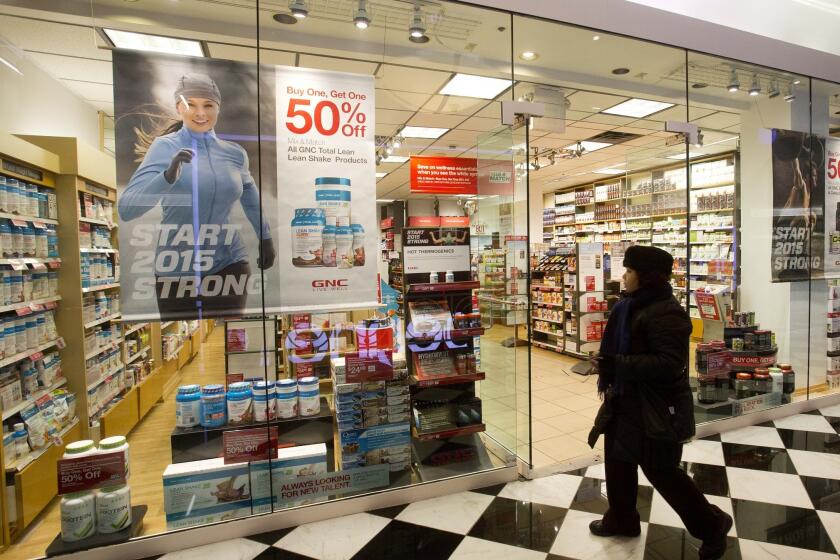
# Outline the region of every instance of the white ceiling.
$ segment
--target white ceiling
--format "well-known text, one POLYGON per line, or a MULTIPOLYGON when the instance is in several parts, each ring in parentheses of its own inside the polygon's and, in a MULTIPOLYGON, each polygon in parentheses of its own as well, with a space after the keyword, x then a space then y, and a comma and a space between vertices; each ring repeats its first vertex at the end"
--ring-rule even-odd
MULTIPOLYGON (((406 40, 411 4, 395 0, 369 2, 374 25, 362 33, 350 23, 356 0, 310 0, 311 17, 291 27, 273 22, 272 13, 287 11, 287 1, 260 1, 259 43, 254 22, 255 0, 94 0, 16 0, 0 6, 0 32, 60 82, 96 108, 114 117, 110 51, 94 28, 101 26, 205 40, 210 57, 255 62, 258 43, 260 63, 320 68, 376 75, 376 135, 392 135, 405 124, 453 129, 438 140, 409 139, 396 154, 475 155, 480 136, 500 126, 500 100, 525 93, 540 84, 553 86, 571 102, 563 118, 545 119, 531 135, 532 145, 541 149, 558 148, 612 130, 644 136, 533 172, 532 179, 548 190, 605 178, 591 171, 628 162, 634 168, 675 163, 661 156, 682 152, 684 147, 665 148, 664 120, 685 120, 685 51, 603 34, 594 42, 592 31, 526 18, 515 18, 514 53, 530 50, 540 54, 533 63, 515 59, 516 86, 490 101, 436 94, 456 71, 510 79, 510 16, 461 4, 427 4, 426 22, 431 41, 421 46, 406 40), (675 107, 640 120, 597 113, 634 96, 673 103, 675 107), (626 75, 613 75, 611 70, 622 66, 631 69, 626 75)), ((689 118, 703 128, 708 142, 737 136, 741 112, 750 106, 745 94, 735 98, 713 81, 720 72, 727 76, 728 68, 698 61, 688 67, 688 81, 701 76, 710 87, 691 91, 689 118)), ((378 169, 390 173, 378 181, 377 193, 380 198, 408 197, 408 164, 384 164, 378 169)), ((547 115, 561 115, 561 97, 548 99, 547 115)), ((707 148, 710 152, 734 150, 734 140, 707 148)), ((113 149, 113 123, 106 129, 106 147, 113 149)), ((789 80, 792 76, 767 72, 765 76, 789 80)))

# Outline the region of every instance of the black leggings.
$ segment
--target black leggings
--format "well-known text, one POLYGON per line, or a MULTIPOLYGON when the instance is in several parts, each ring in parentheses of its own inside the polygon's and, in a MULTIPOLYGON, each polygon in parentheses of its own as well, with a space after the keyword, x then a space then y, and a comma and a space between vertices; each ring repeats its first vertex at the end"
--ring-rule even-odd
POLYGON ((650 482, 680 517, 689 532, 695 537, 702 540, 714 536, 719 529, 720 511, 710 504, 685 471, 680 468, 678 462, 670 464, 639 464, 614 458, 614 437, 608 431, 605 435, 605 468, 609 508, 604 517, 604 525, 611 530, 623 532, 633 532, 639 529, 640 519, 636 506, 638 479, 637 467, 641 466, 643 472, 650 482))
MULTIPOLYGON (((212 296, 184 297, 177 297, 177 290, 171 288, 165 298, 163 294, 164 284, 159 277, 156 282, 157 303, 161 321, 163 320, 208 319, 207 318, 243 315, 248 294, 244 289, 242 294, 235 294, 212 296)), ((239 262, 228 266, 213 275, 223 277, 229 276, 242 277, 249 277, 251 273, 250 265, 246 262, 239 262)))

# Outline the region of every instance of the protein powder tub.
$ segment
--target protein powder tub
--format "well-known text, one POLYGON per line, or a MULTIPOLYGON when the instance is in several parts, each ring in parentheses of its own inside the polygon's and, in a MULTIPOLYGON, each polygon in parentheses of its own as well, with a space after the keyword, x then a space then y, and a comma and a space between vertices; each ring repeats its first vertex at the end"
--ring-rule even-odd
POLYGON ((326 225, 323 231, 323 241, 322 262, 323 266, 330 267, 336 267, 336 218, 333 216, 326 216, 326 225))
POLYGON ((97 532, 105 534, 118 532, 131 526, 131 510, 130 489, 128 485, 105 487, 96 493, 96 506, 97 532))
POLYGON ((350 226, 349 217, 340 217, 337 219, 336 238, 336 259, 337 267, 343 269, 353 268, 353 232, 350 226))
POLYGON ((319 382, 317 377, 308 376, 298 379, 298 394, 299 410, 300 416, 314 416, 320 414, 320 405, 319 382))
POLYGON ((183 428, 194 427, 200 425, 201 413, 201 389, 199 385, 195 384, 178 387, 176 398, 176 427, 183 428))
POLYGON ((365 250, 364 246, 365 242, 365 233, 361 224, 353 222, 351 223, 351 227, 353 238, 352 246, 354 259, 353 266, 364 266, 365 262, 365 250))
POLYGON ((324 211, 325 216, 343 217, 350 218, 351 191, 351 180, 347 178, 331 177, 320 177, 315 179, 316 200, 317 206, 324 211))
POLYGON ((325 225, 324 211, 319 208, 300 208, 295 210, 295 216, 291 223, 293 250, 292 262, 294 266, 301 267, 322 266, 323 232, 325 225))
POLYGON ((241 425, 253 423, 254 417, 253 396, 250 383, 244 382, 231 383, 228 387, 227 400, 228 425, 241 425))
POLYGON ((208 428, 222 427, 226 424, 227 418, 227 413, 224 385, 214 384, 204 386, 201 391, 201 417, 200 422, 201 426, 208 428))
MULTIPOLYGON (((83 491, 64 495, 60 501, 61 539, 66 542, 73 542, 82 540, 94 534, 96 529, 95 510, 95 497, 93 491, 83 491)), ((98 452, 92 440, 81 440, 69 443, 65 447, 63 458, 78 458, 97 454, 98 452)))
POLYGON ((276 382, 276 400, 275 404, 276 412, 277 419, 288 419, 298 417, 298 387, 297 382, 293 379, 284 379, 276 382))
POLYGON ((100 440, 99 445, 99 449, 101 453, 123 452, 125 467, 125 475, 127 479, 130 475, 129 456, 129 445, 125 436, 117 435, 100 440))
POLYGON ((275 386, 274 382, 267 382, 259 381, 253 384, 254 414, 254 420, 257 422, 263 422, 272 420, 276 418, 275 405, 275 386))

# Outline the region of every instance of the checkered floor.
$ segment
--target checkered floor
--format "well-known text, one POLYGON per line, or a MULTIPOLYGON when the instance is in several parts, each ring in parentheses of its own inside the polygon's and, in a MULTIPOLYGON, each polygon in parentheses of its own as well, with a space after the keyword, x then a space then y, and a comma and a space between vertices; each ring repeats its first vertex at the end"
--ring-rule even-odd
MULTIPOLYGON (((540 560, 545 559, 659 559, 696 558, 700 543, 686 532, 677 516, 641 474, 637 502, 643 523, 640 538, 600 538, 589 535, 588 522, 601 516, 607 507, 603 465, 597 465, 581 470, 432 499, 407 505, 348 516, 163 555, 163 560, 251 559, 400 559, 540 560)), ((683 465, 710 501, 735 516, 725 559, 760 559, 837 560, 840 543, 840 404, 807 414, 800 414, 692 442, 684 448, 683 465)))

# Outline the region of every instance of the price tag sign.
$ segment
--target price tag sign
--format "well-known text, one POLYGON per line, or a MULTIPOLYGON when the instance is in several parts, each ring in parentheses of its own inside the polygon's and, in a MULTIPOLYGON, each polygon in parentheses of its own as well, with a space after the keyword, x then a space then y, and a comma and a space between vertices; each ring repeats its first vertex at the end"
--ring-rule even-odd
POLYGON ((32 223, 34 228, 41 229, 46 229, 46 224, 42 222, 37 221, 33 221, 32 223))
POLYGON ((271 426, 267 429, 266 427, 238 430, 228 430, 223 433, 223 453, 225 464, 240 463, 270 459, 271 450, 277 448, 278 430, 276 426, 271 426))
POLYGON ((17 219, 14 219, 10 220, 13 225, 20 227, 25 227, 28 225, 27 224, 26 220, 17 219))
POLYGON ((59 459, 58 464, 58 493, 63 495, 68 493, 91 490, 106 486, 119 485, 126 483, 125 470, 125 456, 122 451, 76 458, 59 459))
POLYGON ((46 302, 48 303, 44 304, 45 308, 48 309, 55 309, 57 306, 56 302, 46 302))
POLYGON ((31 262, 31 268, 34 270, 46 270, 47 266, 42 262, 31 262))
POLYGON ((36 303, 32 302, 34 303, 30 303, 29 308, 33 311, 38 312, 36 311, 41 311, 45 308, 42 304, 36 303))
POLYGON ((60 261, 49 261, 47 264, 50 269, 55 269, 60 268, 60 261))
POLYGON ((9 262, 10 265, 13 270, 18 271, 26 270, 27 268, 26 264, 22 260, 16 259, 10 259, 9 262))
POLYGON ((24 316, 32 313, 32 311, 30 307, 23 307, 15 310, 17 315, 20 316, 24 316))
POLYGON ((391 350, 370 350, 372 351, 349 353, 346 356, 346 381, 349 383, 355 383, 367 381, 386 380, 393 379, 393 363, 391 350))
POLYGON ((29 357, 30 360, 35 361, 39 360, 43 358, 43 352, 40 352, 40 351, 33 354, 29 357))
POLYGON ((65 339, 64 341, 63 337, 59 337, 56 342, 56 346, 60 349, 64 349, 66 346, 65 339))

